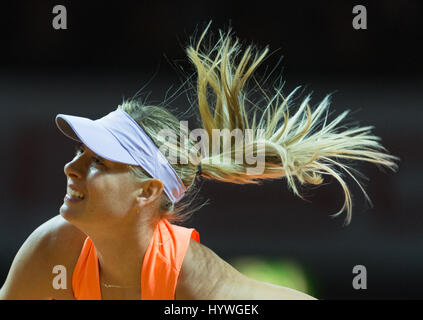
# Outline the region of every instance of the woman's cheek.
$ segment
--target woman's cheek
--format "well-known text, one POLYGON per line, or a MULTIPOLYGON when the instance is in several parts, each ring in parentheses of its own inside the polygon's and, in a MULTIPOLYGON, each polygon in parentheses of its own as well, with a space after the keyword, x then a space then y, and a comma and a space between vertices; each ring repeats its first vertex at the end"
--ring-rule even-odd
POLYGON ((101 186, 96 186, 95 190, 95 198, 96 206, 100 208, 105 213, 115 216, 119 215, 127 210, 125 200, 125 195, 121 195, 118 190, 111 185, 106 184, 101 186))

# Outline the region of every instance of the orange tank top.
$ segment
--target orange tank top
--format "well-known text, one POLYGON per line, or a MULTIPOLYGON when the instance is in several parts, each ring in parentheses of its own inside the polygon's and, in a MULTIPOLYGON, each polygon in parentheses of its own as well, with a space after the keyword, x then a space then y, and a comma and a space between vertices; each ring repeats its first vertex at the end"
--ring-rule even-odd
MULTIPOLYGON (((146 251, 142 265, 141 274, 141 300, 174 300, 177 281, 183 261, 185 255, 188 249, 189 243, 191 238, 199 243, 199 234, 195 229, 183 227, 171 224, 166 219, 162 219, 155 228, 152 238, 146 251)), ((81 253, 74 269, 72 280, 72 286, 74 297, 78 300, 102 300, 100 285, 98 257, 94 245, 89 237, 87 237, 82 248, 81 253)))

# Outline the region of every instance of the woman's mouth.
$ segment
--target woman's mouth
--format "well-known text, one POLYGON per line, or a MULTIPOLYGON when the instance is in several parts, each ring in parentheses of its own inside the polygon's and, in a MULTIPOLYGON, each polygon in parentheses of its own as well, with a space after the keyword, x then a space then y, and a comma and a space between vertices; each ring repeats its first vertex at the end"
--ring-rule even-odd
POLYGON ((82 193, 76 191, 69 188, 68 187, 67 193, 64 199, 65 201, 74 202, 78 202, 82 201, 85 197, 82 193))

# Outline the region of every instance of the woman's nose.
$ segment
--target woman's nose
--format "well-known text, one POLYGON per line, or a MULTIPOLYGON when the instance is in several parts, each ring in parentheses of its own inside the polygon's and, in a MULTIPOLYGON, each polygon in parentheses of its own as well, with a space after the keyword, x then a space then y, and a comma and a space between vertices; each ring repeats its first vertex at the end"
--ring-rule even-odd
POLYGON ((74 157, 76 158, 69 162, 64 166, 64 172, 66 176, 71 177, 75 177, 80 178, 82 177, 81 164, 78 164, 78 157, 74 157))

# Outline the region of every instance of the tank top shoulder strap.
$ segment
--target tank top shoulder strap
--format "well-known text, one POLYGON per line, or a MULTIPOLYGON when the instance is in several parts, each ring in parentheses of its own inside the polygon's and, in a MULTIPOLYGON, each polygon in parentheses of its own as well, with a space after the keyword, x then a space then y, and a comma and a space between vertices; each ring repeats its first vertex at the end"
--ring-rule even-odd
POLYGON ((198 232, 194 229, 170 224, 166 219, 162 219, 156 227, 151 241, 144 257, 141 275, 141 295, 143 300, 174 300, 177 282, 184 258, 189 246, 190 240, 200 241, 198 232))
POLYGON ((74 297, 78 300, 101 300, 101 293, 98 269, 98 260, 96 251, 91 239, 87 237, 82 248, 80 255, 74 269, 72 279, 72 285, 74 297))

